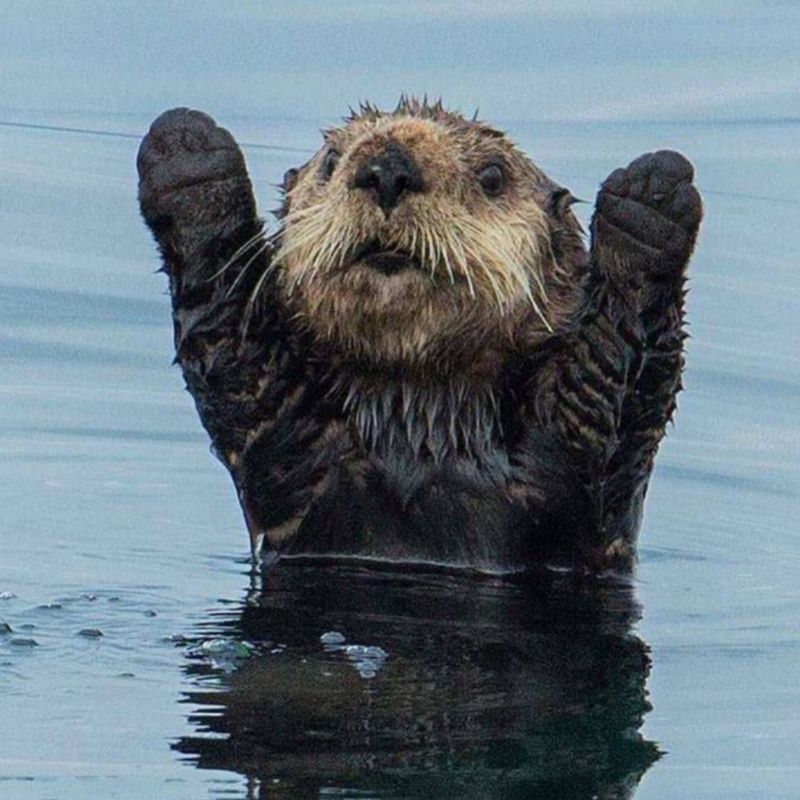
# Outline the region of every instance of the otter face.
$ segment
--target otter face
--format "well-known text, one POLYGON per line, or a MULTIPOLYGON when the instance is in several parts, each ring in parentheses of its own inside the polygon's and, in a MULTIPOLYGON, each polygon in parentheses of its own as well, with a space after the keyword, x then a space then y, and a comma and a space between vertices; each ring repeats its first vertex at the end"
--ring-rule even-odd
POLYGON ((303 168, 287 173, 279 246, 274 260, 287 301, 318 339, 343 348, 350 354, 383 362, 421 362, 447 351, 480 349, 481 342, 510 341, 522 320, 544 332, 549 329, 547 288, 556 266, 552 252, 546 202, 551 184, 539 169, 500 132, 435 106, 404 99, 393 113, 384 113, 366 105, 340 128, 325 131, 325 144, 303 168))

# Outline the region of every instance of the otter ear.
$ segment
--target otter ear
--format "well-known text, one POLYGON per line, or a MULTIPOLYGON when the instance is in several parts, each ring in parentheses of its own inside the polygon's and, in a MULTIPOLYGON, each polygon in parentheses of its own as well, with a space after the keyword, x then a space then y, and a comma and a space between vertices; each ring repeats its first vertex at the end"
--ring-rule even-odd
POLYGON ((285 195, 293 189, 297 182, 299 171, 297 168, 291 168, 284 173, 281 189, 282 188, 285 195))
POLYGON ((300 172, 299 168, 290 168, 284 174, 282 181, 279 186, 282 196, 280 207, 272 211, 276 219, 281 220, 287 215, 290 201, 288 195, 292 189, 296 186, 300 172))
POLYGON ((559 221, 563 221, 572 204, 579 202, 584 202, 573 196, 569 190, 563 187, 559 187, 550 193, 546 201, 545 206, 547 213, 559 221))

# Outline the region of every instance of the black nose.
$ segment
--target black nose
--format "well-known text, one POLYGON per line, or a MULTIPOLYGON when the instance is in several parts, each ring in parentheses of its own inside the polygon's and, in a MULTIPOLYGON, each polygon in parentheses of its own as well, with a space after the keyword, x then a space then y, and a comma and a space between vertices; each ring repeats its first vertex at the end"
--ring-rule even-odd
POLYGON ((405 192, 420 192, 424 190, 424 185, 419 168, 410 153, 395 143, 389 143, 383 152, 372 158, 359 168, 356 174, 354 184, 357 189, 374 190, 374 196, 381 208, 387 216, 398 203, 405 192))

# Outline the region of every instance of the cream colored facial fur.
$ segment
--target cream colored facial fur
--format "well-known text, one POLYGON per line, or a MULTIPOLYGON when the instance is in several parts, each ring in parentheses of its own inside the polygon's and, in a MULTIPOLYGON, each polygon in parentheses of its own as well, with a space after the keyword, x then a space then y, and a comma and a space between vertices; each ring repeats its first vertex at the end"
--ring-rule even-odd
POLYGON ((478 354, 512 341, 521 325, 545 333, 554 325, 548 307, 548 286, 558 269, 552 257, 543 190, 547 180, 541 171, 499 131, 434 106, 405 99, 393 113, 382 113, 367 105, 341 128, 325 131, 325 144, 288 185, 278 249, 271 267, 277 269, 286 301, 317 338, 353 355, 383 363, 421 364, 444 353, 478 354), (357 170, 392 143, 412 155, 424 182, 424 190, 405 193, 388 215, 371 192, 354 186, 357 170), (386 274, 357 257, 358 247, 377 240, 384 249, 408 254, 410 267, 386 274), (478 177, 488 165, 499 165, 506 179, 502 192, 489 197, 478 177), (338 157, 334 170, 327 176, 325 167, 338 157))

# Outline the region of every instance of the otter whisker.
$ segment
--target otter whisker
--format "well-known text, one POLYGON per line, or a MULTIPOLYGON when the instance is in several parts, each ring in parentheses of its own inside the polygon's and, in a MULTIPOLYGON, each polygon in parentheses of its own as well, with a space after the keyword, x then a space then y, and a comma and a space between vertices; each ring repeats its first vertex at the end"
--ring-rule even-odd
MULTIPOLYGON (((256 259, 270 248, 270 242, 266 239, 262 244, 244 265, 225 294, 226 299, 231 296, 242 279, 256 259)), ((265 268, 265 272, 271 271, 274 267, 274 263, 270 262, 265 268)))
POLYGON ((411 240, 408 248, 410 253, 416 254, 418 251, 418 240, 419 236, 416 227, 413 227, 411 235, 411 240))
MULTIPOLYGON (((318 218, 312 220, 311 224, 306 223, 298 228, 291 227, 291 235, 287 235, 284 239, 280 248, 275 258, 278 263, 285 263, 289 256, 298 253, 302 253, 303 249, 307 249, 309 244, 319 240, 324 233, 325 225, 324 220, 321 224, 318 218)), ((313 257, 313 251, 310 255, 313 257)))
POLYGON ((440 242, 438 238, 432 235, 430 240, 431 242, 431 263, 432 277, 433 277, 441 262, 440 246, 440 242))
MULTIPOLYGON (((258 297, 267 279, 277 266, 277 262, 273 259, 265 268, 256 283, 245 305, 243 330, 245 335, 249 326, 249 322, 258 297)), ((265 242, 264 250, 269 245, 265 242)), ((260 254, 257 252, 253 260, 260 254)))
POLYGON ((347 244, 350 240, 350 224, 337 236, 330 230, 331 226, 328 226, 327 234, 322 239, 323 245, 314 255, 309 270, 308 280, 313 281, 324 265, 338 267, 343 266, 346 254, 347 244))
POLYGON ((218 271, 213 274, 208 278, 208 282, 212 282, 220 277, 234 264, 237 259, 245 254, 248 250, 265 237, 265 233, 262 227, 262 229, 240 246, 218 271))
POLYGON ((448 255, 447 257, 446 266, 450 280, 452 286, 455 284, 455 277, 453 268, 450 261, 450 257, 455 259, 458 269, 461 274, 468 274, 468 267, 464 252, 463 247, 454 234, 451 226, 449 224, 446 229, 447 251, 448 255))
POLYGON ((436 266, 433 237, 431 231, 426 228, 423 232, 423 240, 424 260, 429 263, 431 272, 431 278, 435 277, 435 272, 436 266))

